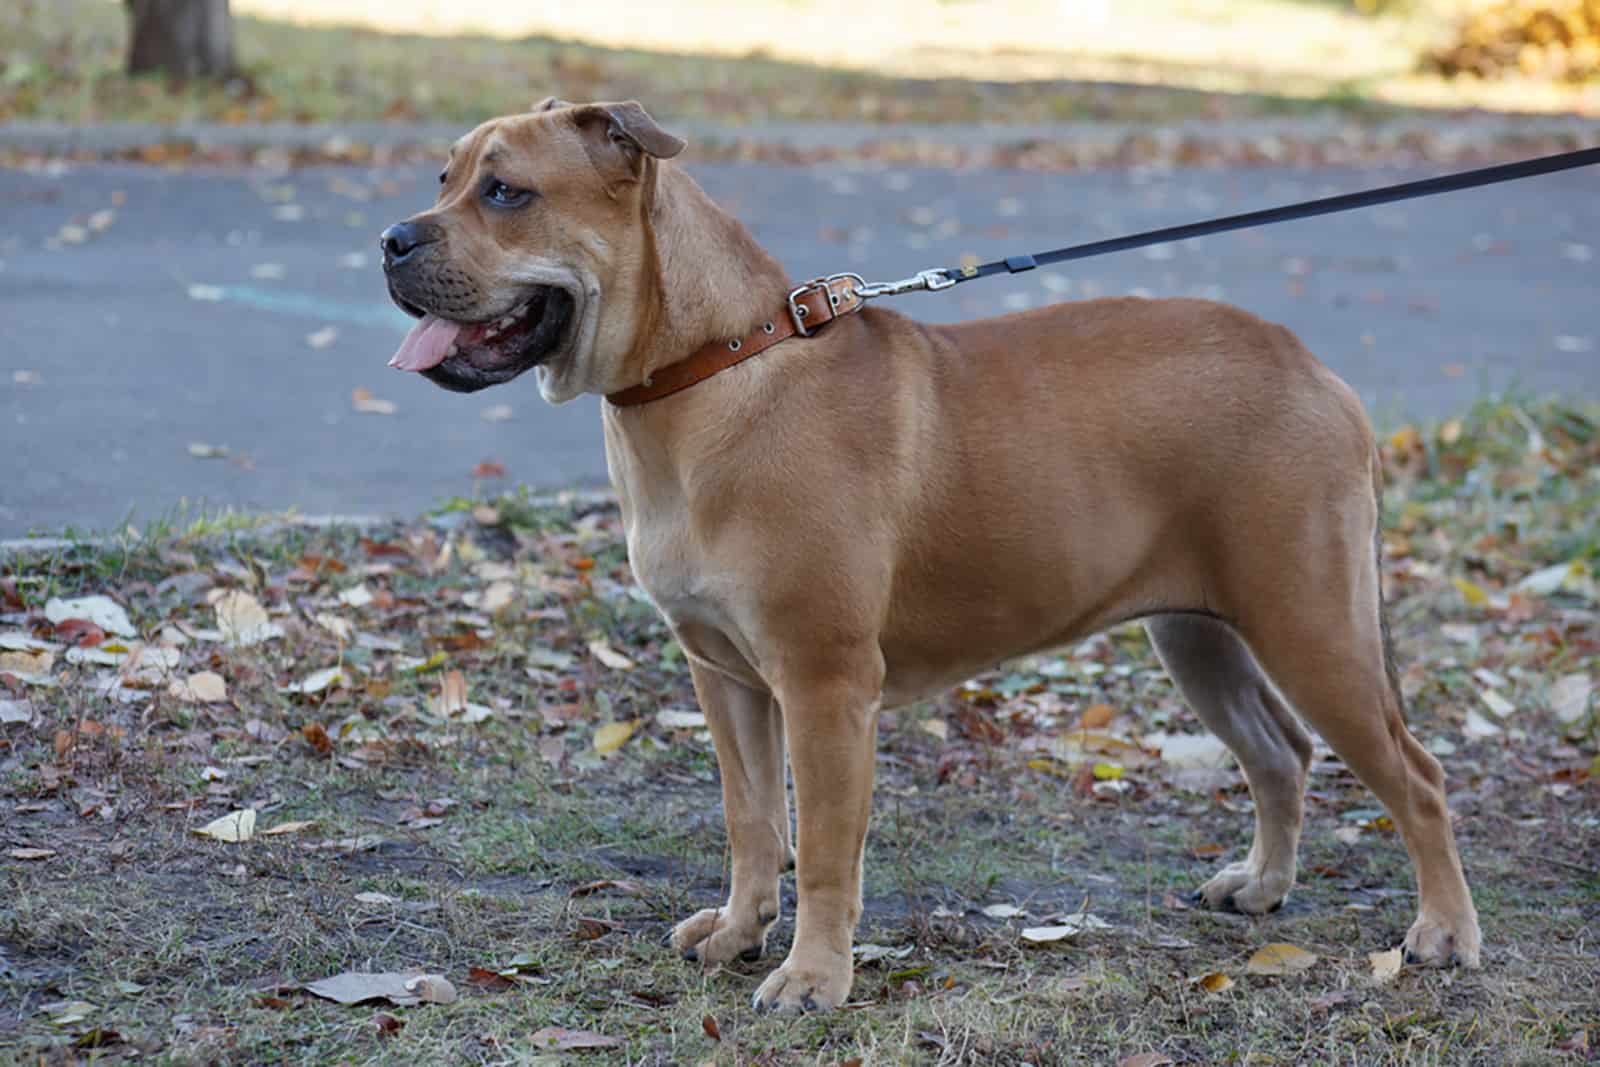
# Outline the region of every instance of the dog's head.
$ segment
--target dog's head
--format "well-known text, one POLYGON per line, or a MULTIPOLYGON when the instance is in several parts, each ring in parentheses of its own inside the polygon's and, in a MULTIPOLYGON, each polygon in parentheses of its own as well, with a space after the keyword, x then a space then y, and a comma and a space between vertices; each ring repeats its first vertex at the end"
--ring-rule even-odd
POLYGON ((390 365, 420 372, 442 387, 466 392, 507 381, 536 366, 542 392, 553 403, 630 384, 620 378, 639 315, 627 304, 643 298, 636 284, 651 255, 647 207, 654 190, 656 160, 678 155, 685 143, 662 130, 637 103, 571 105, 550 98, 528 113, 489 120, 457 142, 441 175, 439 199, 431 209, 386 229, 381 238, 388 291, 401 308, 418 319, 390 365))

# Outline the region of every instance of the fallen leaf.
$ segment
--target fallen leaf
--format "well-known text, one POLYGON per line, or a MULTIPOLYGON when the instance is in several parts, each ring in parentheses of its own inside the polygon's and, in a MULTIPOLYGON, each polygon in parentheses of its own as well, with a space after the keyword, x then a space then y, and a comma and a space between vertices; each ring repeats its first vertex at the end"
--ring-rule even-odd
POLYGON ((383 893, 372 891, 365 891, 355 894, 353 899, 362 903, 378 905, 389 905, 398 903, 398 899, 383 893))
POLYGON ((484 591, 478 606, 483 610, 491 614, 496 614, 508 606, 514 601, 516 594, 516 587, 512 582, 504 580, 493 581, 484 591))
POLYGON ((435 713, 446 718, 462 713, 467 709, 467 695, 466 684, 462 672, 458 670, 450 670, 441 676, 441 689, 435 700, 435 713))
POLYGON ((327 755, 333 751, 333 743, 324 726, 318 722, 310 722, 303 725, 301 731, 302 735, 315 752, 320 755, 327 755))
POLYGON ((501 478, 507 476, 507 469, 502 463, 491 460, 486 460, 479 463, 472 469, 471 476, 475 479, 481 479, 501 478))
POLYGON ((1318 956, 1290 943, 1271 943, 1260 949, 1251 956, 1246 965, 1247 973, 1254 975, 1271 976, 1297 973, 1308 969, 1318 961, 1318 956))
POLYGON ((213 603, 218 629, 226 643, 242 647, 249 647, 283 635, 283 628, 270 620, 265 609, 252 594, 239 590, 230 590, 220 594, 213 603))
POLYGON ((90 620, 79 618, 67 618, 56 624, 54 630, 54 636, 67 644, 82 648, 92 647, 104 643, 106 636, 105 630, 90 620))
POLYGON ((589 642, 587 646, 591 654, 603 664, 609 668, 616 670, 631 670, 635 666, 632 660, 611 648, 604 639, 597 639, 589 642))
POLYGON ((623 746, 633 734, 637 725, 637 720, 627 720, 608 723, 599 727, 595 732, 593 746, 597 753, 604 755, 615 751, 623 746))
POLYGON ((1173 769, 1187 769, 1191 768, 1208 769, 1228 767, 1232 765, 1232 756, 1226 745, 1212 734, 1175 734, 1153 733, 1144 738, 1146 744, 1157 749, 1164 764, 1173 769))
POLYGON ((60 624, 69 619, 83 619, 95 624, 105 632, 133 638, 138 635, 122 606, 102 594, 72 599, 52 598, 48 600, 45 609, 46 618, 53 624, 60 624))
POLYGON ((1495 736, 1502 733, 1501 727, 1491 721, 1474 709, 1469 709, 1466 714, 1464 731, 1468 737, 1481 738, 1495 736))
POLYGON ((380 1036, 390 1036, 400 1031, 405 1024, 403 1020, 390 1013, 380 1011, 373 1015, 372 1021, 380 1036))
POLYGON ((315 350, 320 350, 328 347, 334 343, 339 335, 336 327, 329 325, 307 335, 305 339, 308 346, 315 350))
POLYGON ((255 810, 247 808, 235 811, 214 820, 203 827, 193 830, 195 834, 207 836, 223 842, 236 843, 247 841, 253 837, 257 814, 255 810))
POLYGON ((546 1027, 532 1034, 530 1041, 535 1048, 552 1051, 562 1051, 578 1049, 593 1049, 619 1047, 623 1043, 620 1039, 589 1031, 567 1029, 559 1027, 546 1027))
POLYGON ((1086 913, 1078 913, 1066 917, 1063 921, 1050 925, 1024 928, 1021 932, 1022 939, 1028 943, 1043 944, 1052 943, 1074 937, 1088 930, 1110 929, 1112 924, 1094 915, 1086 913))
POLYGON ((1452 577, 1451 582, 1471 607, 1482 607, 1489 602, 1488 594, 1478 585, 1464 578, 1458 577, 1452 577))
POLYGON ((353 625, 346 619, 328 612, 319 612, 314 617, 314 621, 321 627, 342 641, 347 643, 351 641, 354 635, 353 625))
POLYGON ((1386 984, 1394 980, 1400 973, 1403 961, 1403 953, 1400 947, 1383 952, 1373 952, 1368 954, 1371 965, 1371 976, 1376 984, 1386 984))
POLYGON ((1213 993, 1223 992, 1233 987, 1236 983, 1228 975, 1218 972, 1212 972, 1190 979, 1190 982, 1206 992, 1213 993))
POLYGON ((31 704, 25 700, 0 699, 0 725, 17 724, 26 724, 33 722, 34 712, 31 704))
POLYGON ((99 1010, 98 1006, 86 1001, 77 1000, 49 1003, 42 1006, 43 1011, 48 1014, 51 1023, 58 1026, 67 1026, 84 1021, 88 1015, 99 1010))
POLYGON ((1014 905, 1003 903, 998 903, 981 908, 981 913, 990 918, 998 920, 1006 920, 1024 915, 1024 910, 1014 905))
POLYGON ((355 411, 362 413, 385 415, 392 415, 398 410, 396 405, 390 401, 378 398, 364 387, 356 387, 351 394, 352 405, 355 411))
POLYGON ((1484 704, 1497 716, 1503 719, 1515 712, 1515 705, 1497 692, 1491 689, 1479 690, 1479 695, 1484 704))
POLYGON ((919 721, 919 725, 922 730, 941 741, 948 741, 949 735, 949 725, 947 721, 941 718, 931 718, 919 721))
POLYGON ((676 709, 663 709, 656 714, 656 723, 666 729, 704 729, 707 725, 705 716, 702 712, 676 709))
POLYGON ((45 675, 54 667, 55 657, 53 653, 46 651, 2 651, 0 655, 0 672, 23 676, 36 677, 45 675))
POLYGON ((196 458, 211 459, 227 458, 230 454, 230 448, 225 445, 214 445, 203 442, 190 442, 187 446, 187 453, 196 458))
POLYGON ((720 1029, 714 1017, 709 1014, 705 1014, 702 1020, 702 1028, 705 1034, 714 1041, 721 1042, 721 1036, 720 1029))
POLYGON ((347 606, 358 609, 368 606, 374 601, 375 597, 364 584, 358 584, 341 592, 338 596, 339 601, 347 606))
POLYGON ((46 848, 30 847, 18 847, 8 850, 7 854, 10 858, 22 861, 34 861, 47 859, 57 855, 56 850, 46 848))
POLYGON ((1115 709, 1105 703, 1098 703, 1090 706, 1084 710, 1080 720, 1079 726, 1085 729, 1097 730, 1106 727, 1115 717, 1115 709))
POLYGON ((313 672, 302 679, 279 688, 279 693, 309 695, 319 693, 342 681, 342 671, 340 667, 334 666, 313 672))
POLYGON ((223 299, 225 291, 220 286, 201 284, 190 284, 187 289, 189 298, 196 301, 209 302, 219 302, 223 299))
POLYGON ((209 671, 202 671, 174 681, 169 685, 168 691, 174 698, 191 703, 215 703, 226 699, 226 682, 219 674, 209 671))
POLYGON ((852 946, 852 952, 857 963, 862 964, 877 962, 888 959, 898 960, 908 957, 915 949, 915 945, 906 945, 894 948, 872 943, 859 943, 852 946))
POLYGON ((1584 718, 1588 710, 1593 684, 1589 676, 1583 673, 1576 673, 1562 676, 1549 689, 1549 704, 1558 720, 1565 725, 1570 725, 1584 718))
POLYGON ((295 820, 278 824, 270 828, 261 831, 261 836, 275 836, 301 832, 316 825, 315 820, 295 820))
POLYGON ((469 970, 467 984, 489 991, 502 991, 513 987, 517 984, 512 978, 489 969, 478 966, 472 966, 469 970))
POLYGON ((625 895, 639 895, 639 887, 633 883, 623 880, 602 879, 577 886, 569 891, 569 897, 576 898, 590 895, 609 890, 614 890, 625 895))
POLYGON ((373 1000, 387 1000, 399 1007, 423 1002, 431 997, 448 997, 431 1002, 448 1003, 456 999, 455 989, 443 976, 393 972, 366 973, 362 972, 346 972, 305 985, 304 989, 314 995, 346 1005, 357 1004, 373 1000))
POLYGON ((1170 1056, 1157 1052, 1146 1052, 1125 1057, 1117 1062, 1117 1067, 1171 1067, 1175 1062, 1170 1056))

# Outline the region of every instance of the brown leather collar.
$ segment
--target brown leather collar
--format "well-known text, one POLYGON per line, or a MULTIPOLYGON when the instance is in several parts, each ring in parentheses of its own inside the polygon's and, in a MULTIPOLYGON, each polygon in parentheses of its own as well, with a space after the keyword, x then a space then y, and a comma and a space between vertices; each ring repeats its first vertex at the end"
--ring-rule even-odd
POLYGON ((608 402, 619 407, 636 406, 660 399, 688 388, 793 336, 809 336, 835 319, 859 310, 865 302, 858 289, 866 284, 858 275, 841 274, 814 280, 792 291, 783 312, 741 337, 708 343, 682 360, 660 369, 639 385, 607 395, 608 402))

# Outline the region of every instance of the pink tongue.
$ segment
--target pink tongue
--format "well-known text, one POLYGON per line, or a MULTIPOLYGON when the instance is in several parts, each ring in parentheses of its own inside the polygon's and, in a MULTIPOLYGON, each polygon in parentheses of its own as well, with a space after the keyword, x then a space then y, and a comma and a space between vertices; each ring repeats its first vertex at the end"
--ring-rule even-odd
POLYGON ((408 371, 422 371, 437 365, 445 359, 451 347, 463 329, 462 325, 428 314, 413 326, 396 353, 389 362, 389 366, 408 371))

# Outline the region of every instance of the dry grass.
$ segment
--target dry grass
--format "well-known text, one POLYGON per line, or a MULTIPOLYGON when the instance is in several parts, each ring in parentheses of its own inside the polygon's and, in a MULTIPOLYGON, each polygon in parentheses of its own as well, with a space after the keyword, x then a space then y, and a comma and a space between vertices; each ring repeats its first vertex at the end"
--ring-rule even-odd
POLYGON ((0 727, 0 849, 45 848, 53 855, 0 866, 0 1058, 56 1063, 92 1054, 154 1062, 539 1063, 530 1035, 548 1025, 596 1031, 623 1042, 593 1061, 638 1064, 1103 1064, 1150 1050, 1182 1063, 1477 1064, 1582 1063, 1599 1040, 1600 728, 1592 707, 1562 726, 1550 709, 1553 679, 1600 672, 1600 594, 1581 575, 1600 550, 1600 412, 1497 401, 1425 433, 1405 428, 1389 438, 1388 579, 1413 728, 1442 756, 1487 943, 1482 972, 1406 972, 1391 986, 1371 983, 1366 953, 1398 943, 1415 910, 1404 851, 1365 790, 1332 758, 1313 773, 1300 886, 1284 911, 1261 920, 1189 909, 1181 896, 1249 842, 1249 798, 1236 771, 1189 778, 1124 754, 1123 792, 1099 788, 1089 765, 1055 747, 1089 705, 1109 704, 1118 736, 1197 730, 1135 627, 984 675, 975 689, 884 719, 861 939, 905 954, 861 965, 849 1011, 792 1021, 753 1017, 747 999, 770 961, 705 975, 660 944, 672 922, 722 893, 724 850, 713 759, 705 733, 656 723, 657 710, 693 706, 681 655, 650 609, 631 597, 616 511, 607 505, 544 506, 510 495, 486 510, 461 500, 426 521, 373 530, 203 524, 0 561, 4 627, 63 641, 38 614, 50 596, 113 593, 148 637, 214 624, 206 589, 247 591, 269 605, 286 636, 242 649, 199 635, 179 646, 180 673, 209 668, 227 680, 227 701, 203 706, 173 698, 160 681, 127 704, 95 694, 116 668, 56 665, 57 688, 0 683, 0 699, 27 702, 37 721, 0 727), (441 971, 463 989, 457 1004, 394 1009, 400 1032, 381 1032, 373 1008, 342 1008, 290 990, 344 969, 441 971), (1112 926, 1045 949, 1023 945, 1017 927, 976 910, 996 901, 1021 906, 1033 921, 1086 907, 1112 926), (221 813, 249 805, 264 827, 310 819, 311 829, 228 846, 190 832, 221 813), (1298 977, 1250 977, 1243 961, 1272 941, 1293 941, 1322 958, 1298 977), (483 721, 441 716, 435 703, 445 669, 460 670, 483 721), (1490 684, 1515 710, 1492 738, 1462 728, 1490 684), (1569 590, 1533 594, 1516 585, 1542 565, 1577 560, 1569 590), (637 733, 612 756, 594 751, 603 721, 638 721, 637 733), (332 663, 343 680, 309 697, 282 687, 332 663), (632 670, 607 669, 585 650, 598 637, 633 659, 632 670), (1233 989, 1208 994, 1189 980, 1212 971, 1233 976, 1233 989), (318 615, 392 642, 339 639, 318 615), (511 969, 515 980, 474 985, 472 968, 511 969))

